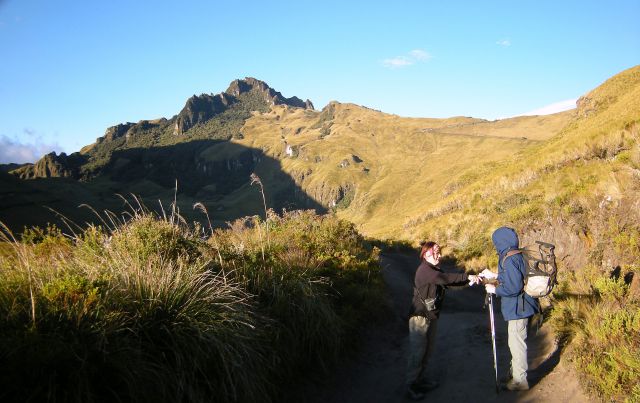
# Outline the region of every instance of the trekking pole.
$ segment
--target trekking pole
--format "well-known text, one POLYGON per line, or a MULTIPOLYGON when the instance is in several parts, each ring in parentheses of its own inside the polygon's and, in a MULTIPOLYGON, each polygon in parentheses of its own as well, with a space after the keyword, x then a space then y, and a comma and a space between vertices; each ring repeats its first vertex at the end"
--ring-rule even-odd
POLYGON ((493 361, 494 365, 495 379, 496 393, 499 393, 498 373, 497 364, 496 339, 495 322, 494 318, 493 299, 493 293, 487 293, 486 296, 485 304, 489 306, 490 321, 491 329, 492 344, 493 354, 493 361))

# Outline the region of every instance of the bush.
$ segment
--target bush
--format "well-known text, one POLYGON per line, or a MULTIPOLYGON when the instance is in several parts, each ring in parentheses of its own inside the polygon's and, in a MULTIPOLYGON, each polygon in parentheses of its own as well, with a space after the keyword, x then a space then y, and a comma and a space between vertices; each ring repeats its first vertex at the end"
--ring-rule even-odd
POLYGON ((273 329, 274 347, 281 359, 293 360, 281 368, 293 370, 281 373, 279 381, 284 382, 299 369, 328 369, 336 362, 346 345, 356 337, 358 327, 384 310, 383 287, 376 255, 365 243, 352 224, 332 216, 319 216, 312 211, 284 212, 281 217, 271 213, 268 221, 242 219, 232 223, 232 231, 217 231, 210 241, 213 255, 219 250, 227 269, 233 267, 234 275, 252 294, 256 295, 266 315, 275 319, 282 327, 273 329))
POLYGON ((219 230, 206 242, 196 232, 173 218, 165 220, 137 211, 130 220, 111 231, 91 226, 71 240, 58 231, 34 229, 20 243, 5 234, 0 263, 0 371, 1 401, 225 401, 272 401, 281 396, 279 388, 310 371, 331 369, 368 311, 362 307, 383 300, 376 258, 352 225, 332 217, 322 217, 310 212, 292 212, 279 217, 272 214, 267 223, 249 219, 229 230, 219 230))
POLYGON ((594 275, 594 269, 580 272, 576 279, 579 284, 591 283, 591 292, 587 294, 570 294, 571 284, 560 284, 561 293, 556 293, 557 300, 552 313, 551 321, 557 331, 566 341, 571 340, 570 358, 576 363, 578 372, 587 385, 606 400, 615 401, 634 401, 640 398, 640 358, 637 353, 640 349, 640 303, 628 295, 629 288, 623 278, 601 275, 594 275))
POLYGON ((261 341, 263 324, 269 320, 260 316, 250 297, 236 282, 208 270, 208 261, 194 253, 193 247, 199 242, 187 229, 141 214, 111 234, 109 243, 97 228, 90 228, 79 238, 69 254, 62 255, 52 252, 43 266, 39 247, 47 242, 48 235, 34 244, 32 238, 27 238, 28 243, 15 244, 15 259, 4 262, 0 276, 0 354, 3 358, 0 378, 5 386, 0 393, 4 400, 52 400, 75 401, 116 400, 147 401, 213 401, 260 400, 270 392, 268 383, 255 382, 268 369, 267 348, 261 341), (32 270, 31 282, 24 273, 28 267, 32 270), (239 364, 248 372, 236 373, 239 364), (31 300, 36 308, 31 315, 31 300))

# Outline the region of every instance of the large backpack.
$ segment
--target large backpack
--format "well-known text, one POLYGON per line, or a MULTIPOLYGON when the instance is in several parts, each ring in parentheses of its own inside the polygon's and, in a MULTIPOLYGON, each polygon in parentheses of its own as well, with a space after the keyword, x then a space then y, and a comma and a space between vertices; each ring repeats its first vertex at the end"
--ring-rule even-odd
POLYGON ((507 257, 517 254, 521 254, 525 263, 526 267, 524 282, 524 292, 532 297, 537 298, 543 297, 549 295, 552 291, 557 282, 557 269, 554 252, 555 246, 552 244, 539 241, 535 241, 538 246, 538 251, 526 248, 515 249, 507 252, 502 261, 502 265, 507 257))

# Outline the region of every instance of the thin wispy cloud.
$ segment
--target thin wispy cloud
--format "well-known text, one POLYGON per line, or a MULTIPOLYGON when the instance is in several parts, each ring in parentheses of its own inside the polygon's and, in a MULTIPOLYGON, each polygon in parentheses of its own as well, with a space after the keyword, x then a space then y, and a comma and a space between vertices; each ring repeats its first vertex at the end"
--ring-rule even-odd
POLYGON ((400 56, 398 57, 383 60, 383 65, 388 68, 399 68, 408 66, 414 64, 414 62, 406 57, 400 56))
POLYGON ((34 137, 33 131, 25 129, 25 132, 30 132, 31 142, 24 142, 14 138, 13 139, 5 135, 0 135, 0 163, 32 163, 38 160, 44 155, 56 150, 60 152, 61 148, 58 144, 44 144, 39 137, 34 137))
POLYGON ((495 43, 501 46, 506 47, 512 46, 511 45, 511 41, 508 39, 502 39, 498 41, 495 43))
POLYGON ((423 50, 419 49, 414 49, 407 53, 407 55, 398 56, 393 58, 384 59, 382 62, 382 65, 387 68, 394 69, 402 68, 416 64, 416 63, 428 61, 432 56, 427 52, 423 50))
POLYGON ((427 52, 423 50, 417 49, 410 52, 409 51, 409 55, 416 60, 427 60, 431 58, 431 55, 427 52))
POLYGON ((576 108, 576 103, 577 99, 575 98, 554 103, 522 114, 519 116, 523 116, 546 115, 561 112, 576 108))

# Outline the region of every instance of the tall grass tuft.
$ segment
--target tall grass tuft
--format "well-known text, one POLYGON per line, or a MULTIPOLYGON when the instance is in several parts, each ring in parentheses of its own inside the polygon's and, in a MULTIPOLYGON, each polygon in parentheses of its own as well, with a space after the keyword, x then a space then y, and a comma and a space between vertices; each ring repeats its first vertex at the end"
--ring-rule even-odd
POLYGON ((256 342, 262 335, 261 329, 270 321, 258 313, 253 299, 240 285, 221 274, 210 271, 210 262, 197 252, 198 240, 187 229, 142 213, 110 234, 92 226, 72 243, 57 232, 46 233, 42 239, 15 244, 15 252, 2 261, 0 287, 0 356, 4 359, 0 374, 4 386, 0 392, 2 400, 47 401, 100 401, 105 400, 148 401, 229 401, 258 400, 269 392, 268 385, 253 382, 267 365, 266 347, 256 342), (25 261, 32 270, 32 299, 24 269, 25 261), (30 298, 35 304, 35 322, 31 325, 30 298), (238 372, 239 365, 249 372, 238 372))
POLYGON ((283 386, 305 373, 327 370, 338 361, 360 318, 367 318, 365 308, 356 321, 345 309, 359 310, 364 296, 372 306, 382 299, 376 260, 352 226, 331 217, 321 217, 309 212, 289 213, 282 217, 272 215, 271 237, 278 240, 265 249, 265 259, 259 258, 264 244, 255 231, 263 231, 258 218, 250 219, 227 230, 216 230, 207 241, 174 214, 162 218, 139 209, 128 215, 128 221, 111 217, 109 226, 91 226, 71 237, 54 228, 28 230, 20 241, 4 228, 0 251, 0 370, 0 401, 132 401, 255 402, 279 400, 283 386), (356 281, 348 287, 342 281, 356 281))
POLYGON ((227 265, 234 269, 231 275, 258 299, 261 311, 278 324, 269 329, 273 342, 274 353, 278 356, 283 370, 277 374, 275 382, 286 382, 300 371, 312 371, 316 373, 328 370, 338 361, 346 346, 350 346, 360 325, 385 311, 382 297, 383 289, 376 253, 364 241, 351 224, 331 216, 319 216, 311 211, 286 212, 281 216, 270 214, 269 231, 270 243, 265 250, 265 259, 260 258, 264 247, 261 235, 263 225, 257 217, 234 221, 231 231, 218 230, 210 240, 212 254, 217 244, 227 265))

